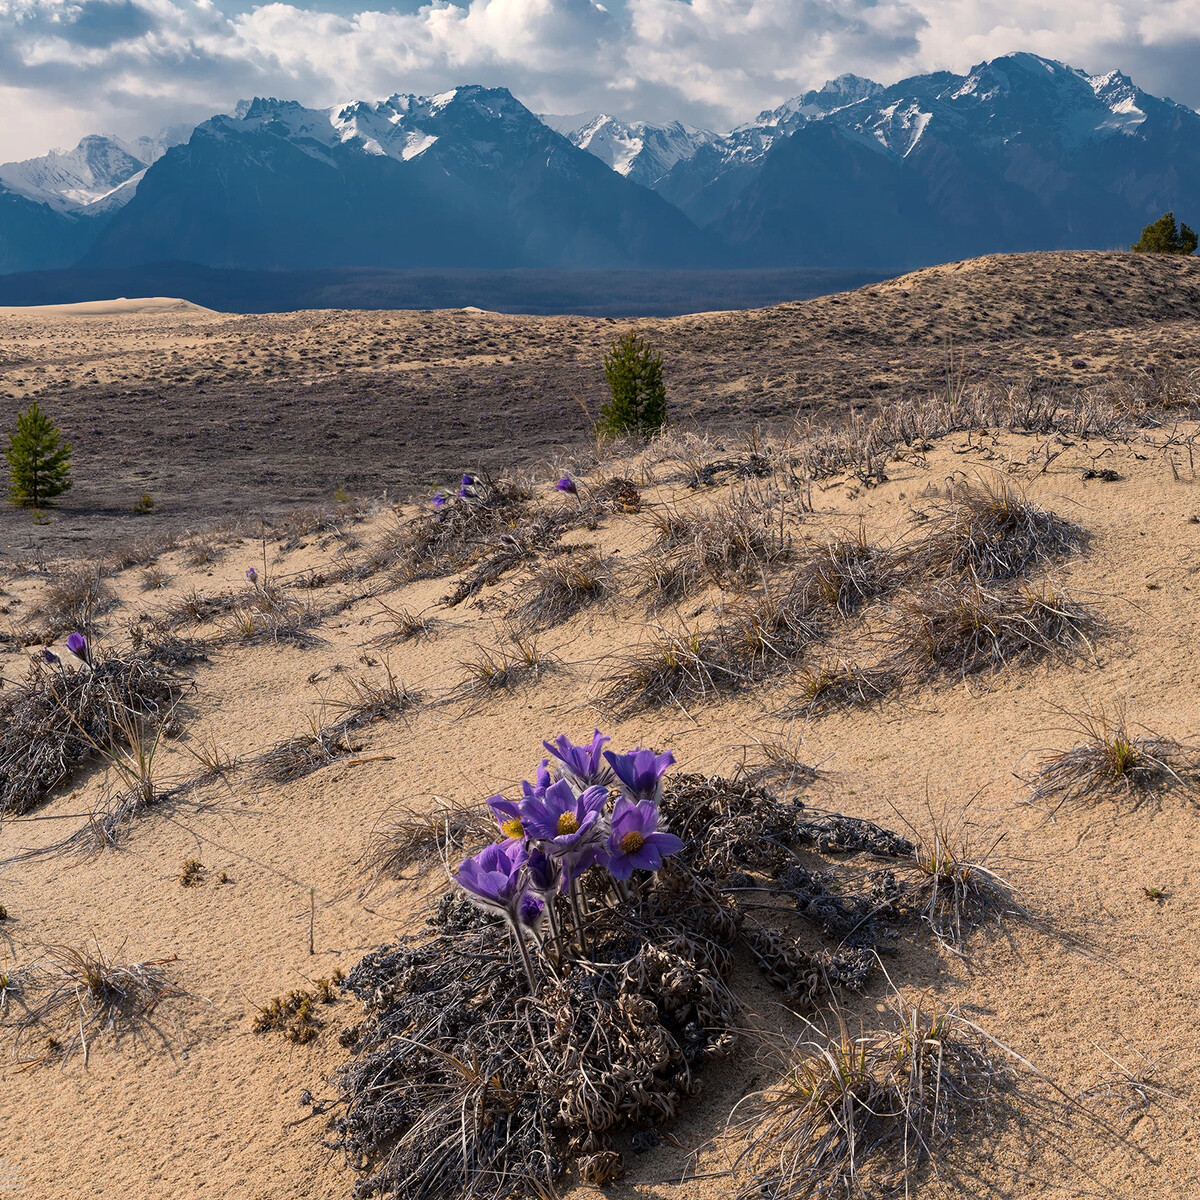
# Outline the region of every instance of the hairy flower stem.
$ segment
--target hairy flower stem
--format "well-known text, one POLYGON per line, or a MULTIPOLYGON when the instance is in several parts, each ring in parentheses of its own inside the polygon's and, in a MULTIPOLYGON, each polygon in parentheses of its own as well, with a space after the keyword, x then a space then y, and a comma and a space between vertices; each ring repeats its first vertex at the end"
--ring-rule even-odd
POLYGON ((532 966, 521 930, 515 922, 509 921, 509 929, 519 951, 529 987, 531 996, 535 996, 537 992, 532 970, 532 966))
POLYGON ((577 881, 573 880, 570 886, 569 893, 573 916, 578 934, 580 950, 586 958, 591 959, 591 950, 588 944, 585 929, 585 924, 578 894, 577 881))

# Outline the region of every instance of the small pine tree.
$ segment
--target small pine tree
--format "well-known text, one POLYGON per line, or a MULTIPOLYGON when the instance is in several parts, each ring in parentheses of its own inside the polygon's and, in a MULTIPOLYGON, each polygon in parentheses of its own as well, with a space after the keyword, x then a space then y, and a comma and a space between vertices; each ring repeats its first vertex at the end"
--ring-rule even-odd
POLYGON ((613 436, 629 433, 637 433, 648 436, 665 426, 667 415, 662 357, 633 332, 629 332, 614 341, 605 356, 604 367, 611 393, 611 400, 600 407, 599 432, 613 436))
POLYGON ((1160 218, 1145 227, 1138 242, 1131 245, 1131 249, 1136 252, 1182 255, 1192 255, 1197 249, 1200 239, 1195 231, 1184 223, 1177 229, 1173 212, 1167 212, 1160 218))
POLYGON ((9 498, 13 503, 36 508, 44 501, 65 492, 71 487, 70 470, 71 446, 61 439, 60 432, 51 418, 43 412, 34 400, 25 411, 18 414, 16 431, 10 437, 6 455, 10 470, 9 498))

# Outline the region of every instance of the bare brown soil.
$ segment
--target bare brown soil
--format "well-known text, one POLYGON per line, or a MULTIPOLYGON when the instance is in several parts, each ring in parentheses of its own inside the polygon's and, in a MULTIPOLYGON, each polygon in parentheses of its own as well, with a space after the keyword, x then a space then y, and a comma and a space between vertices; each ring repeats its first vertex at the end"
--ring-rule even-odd
POLYGON ((56 505, 50 525, 31 525, 29 514, 6 507, 0 515, 0 554, 8 559, 88 550, 153 529, 199 525, 235 513, 274 512, 347 493, 396 496, 447 482, 462 470, 545 463, 586 447, 589 423, 605 393, 602 357, 614 334, 632 325, 663 350, 674 423, 711 429, 779 424, 798 416, 817 419, 944 387, 950 369, 967 377, 1085 386, 1147 363, 1187 363, 1200 345, 1200 260, 1127 254, 1069 252, 997 256, 932 268, 853 292, 759 310, 633 321, 570 317, 518 317, 464 310, 425 312, 320 311, 268 316, 235 316, 195 311, 87 315, 6 315, 0 318, 0 391, 9 425, 20 402, 35 395, 56 418, 74 447, 76 487, 56 505), (157 502, 152 514, 134 515, 132 506, 145 491, 157 502))

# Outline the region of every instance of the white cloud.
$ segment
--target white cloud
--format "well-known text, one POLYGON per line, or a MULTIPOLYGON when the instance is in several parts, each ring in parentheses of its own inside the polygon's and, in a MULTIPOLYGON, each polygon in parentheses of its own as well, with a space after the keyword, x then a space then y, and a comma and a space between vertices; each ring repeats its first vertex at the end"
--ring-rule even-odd
POLYGON ((437 0, 415 11, 362 11, 352 15, 275 3, 227 16, 213 0, 0 0, 0 99, 6 119, 0 129, 0 160, 43 152, 50 143, 71 144, 84 133, 105 130, 131 134, 229 109, 239 97, 266 93, 319 105, 400 91, 433 92, 466 82, 508 86, 525 104, 542 111, 606 110, 726 127, 845 70, 888 82, 923 69, 958 69, 1014 49, 1026 49, 1097 71, 1120 65, 1146 87, 1187 103, 1200 103, 1200 84, 1192 66, 1200 49, 1200 0, 1111 0, 1098 6, 1078 0, 1052 5, 1031 0, 627 0, 624 7, 577 0, 437 0))

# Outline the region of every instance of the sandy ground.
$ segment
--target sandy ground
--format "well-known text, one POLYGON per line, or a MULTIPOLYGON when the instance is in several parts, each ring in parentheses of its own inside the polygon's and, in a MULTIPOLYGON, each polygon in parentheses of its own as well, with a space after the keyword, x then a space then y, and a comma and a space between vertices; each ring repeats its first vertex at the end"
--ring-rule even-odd
MULTIPOLYGON (((1091 659, 1004 671, 966 683, 919 686, 875 707, 794 723, 778 715, 796 682, 793 675, 732 699, 614 721, 594 705, 609 657, 637 645, 653 623, 632 596, 633 557, 653 539, 645 516, 610 516, 597 531, 570 534, 611 554, 621 593, 542 637, 561 664, 536 684, 473 709, 447 700, 476 644, 495 645, 514 576, 483 592, 480 603, 445 609, 446 579, 394 586, 379 578, 311 593, 322 604, 349 602, 319 627, 321 645, 229 647, 186 672, 195 686, 182 707, 182 734, 165 750, 165 776, 195 775, 187 749, 212 739, 243 764, 226 778, 139 820, 123 847, 86 863, 63 857, 12 866, 0 874, 0 896, 12 917, 0 927, 0 955, 25 960, 40 944, 98 942, 122 959, 172 958, 176 980, 197 998, 162 1005, 155 1035, 94 1044, 89 1063, 27 1070, 0 1056, 0 1160, 38 1200, 96 1197, 348 1198, 355 1177, 321 1141, 326 1117, 312 1117, 300 1093, 329 1098, 328 1073, 347 1058, 336 1032, 356 1019, 352 1001, 338 1003, 316 1042, 299 1048, 250 1029, 258 1007, 420 924, 420 894, 407 884, 385 885, 362 897, 358 870, 370 830, 389 804, 481 799, 522 779, 540 756, 539 740, 564 731, 579 739, 599 723, 617 741, 673 748, 682 771, 729 773, 756 755, 755 740, 792 736, 819 771, 805 802, 882 822, 927 828, 930 811, 969 812, 981 845, 1004 835, 993 860, 1037 919, 974 935, 962 960, 916 937, 885 963, 901 993, 956 1005, 1072 1095, 1122 1078, 1115 1061, 1162 1089, 1142 1103, 1126 1088, 1089 1100, 1088 1116, 1052 1095, 1041 1117, 1004 1123, 979 1146, 978 1177, 950 1171, 919 1194, 961 1197, 1184 1197, 1200 1194, 1200 1153, 1194 1116, 1199 1100, 1200 812, 1176 791, 1136 808, 1107 796, 1055 814, 1023 802, 1039 752, 1073 744, 1063 714, 1126 704, 1130 718, 1187 743, 1198 739, 1194 649, 1200 637, 1200 489, 1187 450, 1161 429, 1127 442, 1062 439, 1049 466, 1043 438, 1006 433, 949 439, 888 465, 888 481, 867 490, 848 478, 814 494, 815 509, 793 531, 800 543, 859 525, 882 541, 910 533, 953 478, 1002 476, 1087 531, 1086 549, 1050 570, 1053 580, 1096 608, 1107 624, 1091 659), (425 699, 409 716, 364 729, 358 752, 285 787, 267 783, 250 760, 346 694, 350 677, 381 678, 385 663, 425 699), (388 627, 382 602, 436 617, 437 636, 382 651, 371 641, 388 627), (207 868, 200 887, 180 887, 181 865, 195 857, 207 868), (1099 457, 1123 478, 1110 484, 1081 477, 1099 457), (315 889, 314 955, 308 954, 310 888, 315 889)), ((190 568, 177 550, 158 560, 168 586, 145 592, 139 568, 113 577, 121 602, 101 623, 115 645, 128 624, 197 588, 210 593, 244 590, 248 565, 281 582, 365 553, 397 520, 389 510, 352 528, 363 549, 315 532, 290 545, 231 539, 216 562, 190 568)), ((725 1177, 662 1184, 687 1169, 722 1171, 720 1150, 689 1151, 716 1133, 733 1102, 762 1073, 751 1042, 657 1150, 629 1158, 630 1176, 612 1194, 669 1200, 729 1196, 725 1177)), ((0 826, 0 857, 50 843, 76 828, 104 782, 97 769, 28 816, 0 826)), ((648 508, 710 504, 729 490, 693 491, 680 482, 677 459, 616 466, 640 480, 648 508)), ((750 1026, 791 1028, 771 992, 749 977, 740 981, 750 1026)), ((32 610, 45 584, 37 573, 13 573, 3 586, 10 614, 32 610)), ((669 628, 711 616, 711 597, 656 619, 669 628)), ((851 1014, 870 1019, 886 996, 879 980, 851 1014)), ((3 677, 20 679, 26 652, 4 647, 3 677)))
POLYGON ((0 314, 0 435, 12 426, 18 406, 34 395, 59 423, 74 449, 75 487, 58 501, 48 524, 33 525, 27 513, 0 509, 0 561, 83 552, 155 531, 331 501, 337 492, 402 499, 464 469, 532 466, 587 447, 589 425, 606 393, 602 357, 616 334, 633 327, 663 352, 671 414, 676 427, 779 427, 798 417, 818 421, 947 388, 947 377, 1088 387, 1151 363, 1180 368, 1195 360, 1200 317, 1200 260, 1151 255, 1069 252, 995 256, 932 268, 853 292, 758 310, 632 321, 574 317, 518 317, 463 309, 432 312, 304 312, 270 316, 237 316, 196 310, 60 317, 0 314), (134 512, 144 492, 156 503, 151 513, 134 512))

